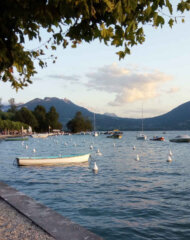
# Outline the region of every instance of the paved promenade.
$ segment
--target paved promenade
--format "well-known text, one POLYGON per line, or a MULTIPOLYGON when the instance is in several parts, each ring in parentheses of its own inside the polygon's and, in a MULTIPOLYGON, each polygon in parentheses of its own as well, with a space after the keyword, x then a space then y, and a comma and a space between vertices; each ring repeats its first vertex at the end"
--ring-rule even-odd
POLYGON ((0 240, 54 240, 52 239, 61 240, 103 240, 102 238, 66 218, 49 208, 37 202, 33 199, 22 193, 2 182, 0 182, 0 240))
POLYGON ((0 240, 53 240, 54 238, 49 235, 50 234, 45 233, 42 229, 35 225, 32 221, 25 217, 17 211, 4 201, 4 200, 0 199, 0 240))

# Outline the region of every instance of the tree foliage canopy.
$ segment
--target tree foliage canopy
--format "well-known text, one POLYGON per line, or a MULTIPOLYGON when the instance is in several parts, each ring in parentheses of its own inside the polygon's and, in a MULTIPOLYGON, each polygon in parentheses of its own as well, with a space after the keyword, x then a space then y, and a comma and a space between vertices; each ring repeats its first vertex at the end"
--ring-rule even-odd
POLYGON ((74 118, 67 123, 67 127, 71 132, 75 133, 83 131, 92 131, 92 124, 90 120, 85 118, 82 114, 81 112, 77 112, 74 118))
MULTIPOLYGON (((13 87, 17 90, 31 83, 31 77, 36 73, 34 65, 36 59, 42 68, 46 66, 46 62, 43 58, 45 48, 50 48, 55 51, 57 45, 62 45, 65 49, 70 42, 73 49, 83 41, 90 42, 97 38, 106 44, 110 44, 116 47, 123 47, 117 53, 120 59, 130 52, 130 48, 137 44, 141 44, 145 41, 145 37, 143 29, 144 25, 149 24, 156 27, 161 26, 167 22, 171 28, 176 19, 173 15, 173 1, 169 0, 37 0, 5 0, 0 2, 0 10, 1 12, 0 19, 0 80, 5 82, 10 81, 13 87), (42 43, 38 49, 30 50, 25 49, 25 40, 31 41, 35 39, 42 43), (51 34, 49 40, 45 43, 42 42, 41 28, 51 34), (163 11, 168 10, 168 15, 166 19, 163 11)), ((190 10, 190 0, 177 0, 177 11, 182 13, 186 10, 190 10)))

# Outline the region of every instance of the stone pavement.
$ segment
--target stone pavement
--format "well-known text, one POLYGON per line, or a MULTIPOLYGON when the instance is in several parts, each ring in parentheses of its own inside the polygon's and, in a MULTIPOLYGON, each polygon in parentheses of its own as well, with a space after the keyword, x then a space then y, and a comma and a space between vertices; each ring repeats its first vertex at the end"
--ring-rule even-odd
POLYGON ((37 226, 30 220, 11 207, 10 205, 0 198, 0 240, 53 240, 54 238, 52 237, 37 226))
POLYGON ((33 199, 2 182, 0 182, 0 240, 54 240, 52 239, 61 240, 103 240, 102 238, 91 232, 79 225, 75 223, 49 208, 37 202, 33 199))

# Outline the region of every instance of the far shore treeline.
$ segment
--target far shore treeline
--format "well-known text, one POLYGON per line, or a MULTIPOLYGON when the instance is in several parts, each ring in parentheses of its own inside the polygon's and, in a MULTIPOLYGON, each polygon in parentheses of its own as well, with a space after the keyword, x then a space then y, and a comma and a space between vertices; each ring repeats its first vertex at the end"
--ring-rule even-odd
MULTIPOLYGON (((33 132, 47 132, 51 131, 55 129, 58 130, 62 130, 63 127, 61 122, 59 122, 59 115, 56 110, 55 106, 50 107, 49 111, 47 113, 44 106, 38 105, 35 107, 34 112, 25 107, 20 108, 22 109, 17 110, 17 108, 13 98, 9 100, 10 107, 6 113, 1 110, 2 104, 0 107, 0 132, 4 132, 6 134, 23 131, 21 129, 28 129, 31 127, 33 132)), ((77 112, 74 118, 67 123, 67 129, 74 133, 82 131, 92 131, 92 126, 91 121, 83 117, 81 112, 77 112)))

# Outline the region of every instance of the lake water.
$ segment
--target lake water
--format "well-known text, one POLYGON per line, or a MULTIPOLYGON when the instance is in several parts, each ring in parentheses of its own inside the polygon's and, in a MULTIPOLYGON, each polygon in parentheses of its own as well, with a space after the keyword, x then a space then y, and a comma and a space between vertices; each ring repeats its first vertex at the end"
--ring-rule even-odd
POLYGON ((149 139, 156 135, 161 135, 165 137, 166 141, 162 142, 136 140, 136 132, 124 132, 123 139, 114 139, 106 138, 105 134, 98 137, 78 135, 50 137, 46 139, 33 139, 31 138, 22 145, 22 142, 0 142, 0 181, 3 181, 30 196, 36 200, 52 208, 66 217, 108 240, 120 240, 133 239, 137 240, 154 239, 186 239, 190 239, 190 143, 170 143, 169 139, 180 134, 190 134, 190 132, 177 132, 171 131, 163 135, 161 132, 146 132, 149 139), (21 156, 42 156, 78 153, 85 153, 90 152, 92 156, 92 163, 75 166, 43 167, 18 167, 13 164, 15 158, 21 156), (97 163, 99 170, 97 174, 92 173, 93 160, 97 163), (173 154, 171 163, 166 162, 170 148, 173 154), (98 148, 102 154, 102 156, 95 155, 98 148), (139 155, 140 161, 135 160, 137 154, 139 155), (91 144, 95 147, 92 151, 90 148, 91 144), (137 147, 133 151, 133 145, 137 147), (27 143, 28 149, 24 148, 27 143), (36 153, 32 152, 35 147, 36 153))

